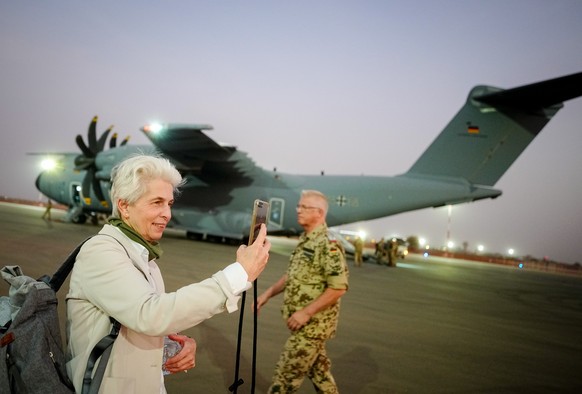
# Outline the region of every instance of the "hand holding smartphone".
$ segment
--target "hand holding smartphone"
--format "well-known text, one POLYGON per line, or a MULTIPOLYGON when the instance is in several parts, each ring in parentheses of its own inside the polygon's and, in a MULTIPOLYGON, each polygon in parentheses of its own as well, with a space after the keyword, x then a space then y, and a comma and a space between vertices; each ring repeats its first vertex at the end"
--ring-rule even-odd
POLYGON ((266 225, 270 204, 267 202, 259 199, 255 199, 253 206, 253 210, 250 229, 248 245, 251 245, 257 237, 260 230, 260 226, 263 222, 266 225))

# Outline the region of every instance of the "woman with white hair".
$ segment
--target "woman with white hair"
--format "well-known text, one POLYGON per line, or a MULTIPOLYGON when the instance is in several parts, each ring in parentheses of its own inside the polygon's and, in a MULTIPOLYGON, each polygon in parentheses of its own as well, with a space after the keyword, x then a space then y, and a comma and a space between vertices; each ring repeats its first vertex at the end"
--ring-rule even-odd
POLYGON ((138 155, 125 160, 113 169, 111 190, 112 216, 97 235, 85 242, 78 255, 71 275, 70 290, 66 297, 67 307, 67 370, 77 392, 81 392, 83 377, 90 353, 96 343, 111 331, 110 316, 121 324, 120 332, 114 343, 100 388, 99 393, 165 393, 163 368, 168 373, 186 371, 195 365, 196 344, 194 340, 178 333, 226 310, 237 311, 240 294, 248 288, 266 266, 270 244, 266 237, 266 229, 264 225, 255 243, 248 247, 243 245, 237 250, 236 261, 204 281, 188 285, 166 294, 162 277, 155 260, 162 254, 159 242, 170 219, 175 194, 184 182, 180 174, 168 160, 159 156, 138 155), (161 365, 165 336, 182 345, 182 350, 161 365))

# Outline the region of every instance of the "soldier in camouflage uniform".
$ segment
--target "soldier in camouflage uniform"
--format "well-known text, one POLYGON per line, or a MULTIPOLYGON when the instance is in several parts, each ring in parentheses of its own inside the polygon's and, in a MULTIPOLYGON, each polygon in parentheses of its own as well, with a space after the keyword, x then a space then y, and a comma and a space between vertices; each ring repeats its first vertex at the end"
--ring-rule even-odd
POLYGON ((363 254, 364 242, 362 238, 363 237, 358 236, 357 237, 354 243, 355 250, 354 259, 355 265, 356 267, 360 267, 362 266, 363 258, 363 254))
POLYGON ((303 192, 297 208, 298 222, 305 230, 291 256, 287 272, 257 299, 257 309, 261 307, 272 297, 284 291, 284 298, 282 313, 291 334, 286 343, 276 367, 269 393, 294 393, 299 389, 305 377, 309 377, 318 393, 339 393, 331 371, 331 363, 326 353, 325 346, 326 341, 335 336, 339 316, 340 298, 348 289, 348 271, 343 251, 337 242, 329 237, 325 220, 328 207, 326 196, 317 191, 307 190, 303 192))
POLYGON ((396 258, 397 254, 398 246, 397 242, 395 238, 392 238, 389 243, 388 252, 388 266, 392 267, 396 267, 396 258))

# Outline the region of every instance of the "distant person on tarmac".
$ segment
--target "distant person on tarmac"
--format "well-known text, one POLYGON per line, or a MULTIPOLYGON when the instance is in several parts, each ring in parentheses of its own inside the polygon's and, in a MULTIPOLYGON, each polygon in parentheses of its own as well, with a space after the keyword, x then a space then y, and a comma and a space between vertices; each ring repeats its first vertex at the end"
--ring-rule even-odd
POLYGON ((388 266, 392 267, 396 267, 396 258, 398 246, 397 242, 395 238, 392 238, 389 243, 388 246, 388 266))
POLYGON ((48 199, 48 201, 46 205, 46 208, 42 216, 42 219, 45 220, 51 221, 51 217, 52 201, 51 199, 48 199))
POLYGON ((354 241, 355 253, 354 257, 355 265, 356 267, 360 267, 362 266, 363 258, 363 251, 364 243, 363 239, 359 236, 357 236, 355 242, 354 241))
POLYGON ((375 256, 377 264, 382 264, 382 263, 384 256, 385 241, 383 237, 376 243, 375 256))

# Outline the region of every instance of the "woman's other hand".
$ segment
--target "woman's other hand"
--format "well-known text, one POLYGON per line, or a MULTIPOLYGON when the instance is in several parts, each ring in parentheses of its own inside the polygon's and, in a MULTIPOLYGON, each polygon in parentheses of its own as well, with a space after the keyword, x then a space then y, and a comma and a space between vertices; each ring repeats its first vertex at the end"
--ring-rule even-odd
POLYGON ((181 344, 182 348, 180 352, 166 361, 164 367, 169 373, 187 372, 188 369, 195 367, 196 346, 196 342, 194 339, 184 335, 178 334, 172 334, 167 336, 172 340, 179 342, 181 344))

